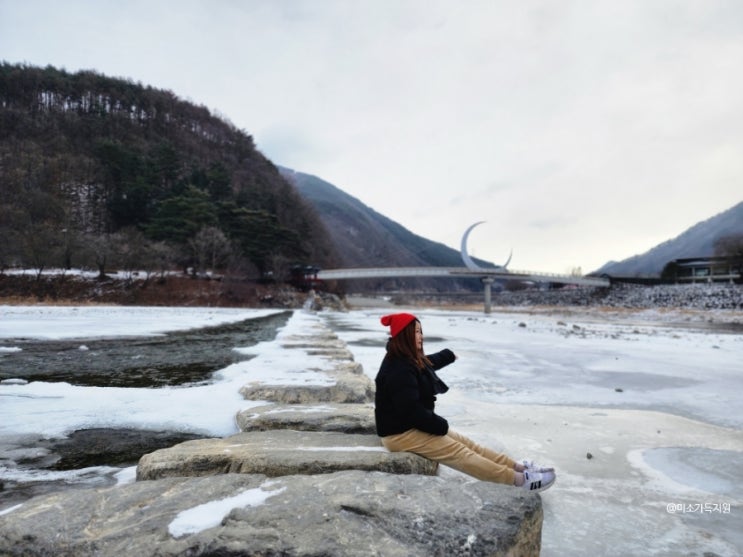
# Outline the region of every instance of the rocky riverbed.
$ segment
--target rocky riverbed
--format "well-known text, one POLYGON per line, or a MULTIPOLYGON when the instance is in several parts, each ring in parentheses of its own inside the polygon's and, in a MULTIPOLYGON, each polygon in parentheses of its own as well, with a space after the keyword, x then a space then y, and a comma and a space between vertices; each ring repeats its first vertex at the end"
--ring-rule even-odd
POLYGON ((662 285, 650 286, 617 283, 608 288, 567 288, 552 290, 505 291, 493 296, 494 305, 539 306, 545 305, 560 306, 600 306, 614 308, 646 309, 679 308, 701 310, 728 310, 743 309, 743 286, 734 284, 716 284, 662 285))

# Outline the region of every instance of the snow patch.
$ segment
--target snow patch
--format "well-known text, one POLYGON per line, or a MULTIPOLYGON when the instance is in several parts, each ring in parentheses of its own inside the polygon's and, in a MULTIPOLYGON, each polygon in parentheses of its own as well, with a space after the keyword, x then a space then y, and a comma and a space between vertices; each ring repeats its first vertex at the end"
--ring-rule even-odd
POLYGON ((284 491, 284 487, 271 491, 265 490, 278 482, 270 481, 262 484, 259 488, 249 489, 231 497, 202 504, 180 512, 173 521, 169 524, 168 529, 172 537, 177 538, 196 533, 219 525, 227 514, 234 508, 256 507, 262 505, 267 499, 284 491))

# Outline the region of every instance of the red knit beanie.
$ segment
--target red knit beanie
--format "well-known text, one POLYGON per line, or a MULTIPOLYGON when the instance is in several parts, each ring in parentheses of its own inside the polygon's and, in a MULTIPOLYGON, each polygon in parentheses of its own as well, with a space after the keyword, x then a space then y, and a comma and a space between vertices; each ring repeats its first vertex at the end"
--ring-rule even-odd
POLYGON ((417 319, 414 315, 407 313, 398 313, 384 316, 380 319, 383 326, 390 326, 391 330, 391 336, 394 337, 408 325, 408 324, 417 319))

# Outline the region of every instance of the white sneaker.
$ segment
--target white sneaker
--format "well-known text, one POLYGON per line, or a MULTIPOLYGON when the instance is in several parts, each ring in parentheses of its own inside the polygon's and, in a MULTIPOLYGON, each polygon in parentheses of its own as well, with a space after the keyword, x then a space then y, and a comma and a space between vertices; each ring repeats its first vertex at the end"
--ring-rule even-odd
POLYGON ((556 479, 555 473, 551 471, 543 472, 531 472, 527 470, 524 473, 524 483, 521 487, 529 491, 534 492, 544 491, 553 485, 556 479))
POLYGON ((527 471, 542 473, 543 472, 554 472, 554 467, 539 465, 534 460, 524 459, 519 462, 521 463, 527 471))

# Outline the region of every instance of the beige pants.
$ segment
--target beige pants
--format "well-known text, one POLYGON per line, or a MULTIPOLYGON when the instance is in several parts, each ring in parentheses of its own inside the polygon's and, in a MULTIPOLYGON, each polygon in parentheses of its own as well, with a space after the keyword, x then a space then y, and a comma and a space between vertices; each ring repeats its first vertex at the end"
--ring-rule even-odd
POLYGON ((391 452, 405 451, 414 453, 448 466, 480 480, 513 485, 515 461, 509 457, 478 445, 466 437, 451 430, 444 436, 429 434, 416 429, 411 429, 400 434, 382 437, 381 442, 391 452))

